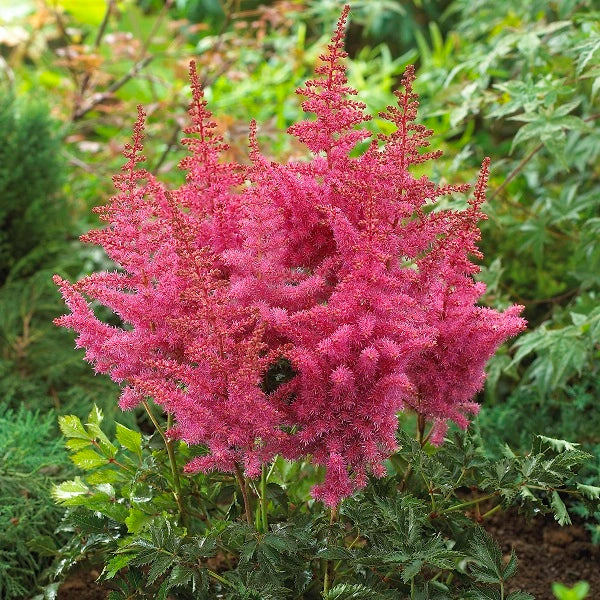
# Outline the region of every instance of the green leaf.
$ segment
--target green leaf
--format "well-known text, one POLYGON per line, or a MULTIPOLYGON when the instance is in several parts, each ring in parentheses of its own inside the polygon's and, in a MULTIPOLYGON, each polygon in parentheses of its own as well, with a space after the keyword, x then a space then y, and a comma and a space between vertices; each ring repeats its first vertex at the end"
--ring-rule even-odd
POLYGON ((377 593, 372 588, 359 584, 338 584, 331 589, 323 598, 323 600, 371 600, 377 597, 377 593))
POLYGON ((597 500, 600 499, 600 487, 578 483, 576 483, 577 489, 581 493, 586 497, 593 500, 597 500))
POLYGON ((66 448, 70 450, 75 451, 85 448, 91 445, 93 443, 89 440, 86 440, 78 438, 70 438, 65 444, 66 448))
POLYGON ((58 0, 57 5, 66 11, 77 21, 82 24, 96 26, 100 25, 106 11, 106 4, 105 0, 58 0))
POLYGON ((91 448, 87 448, 80 451, 70 457, 76 466, 84 470, 91 470, 104 465, 108 464, 108 459, 98 453, 91 448))
POLYGON ((152 562, 150 568, 148 572, 147 577, 148 584, 152 584, 160 577, 165 574, 168 568, 172 565, 174 561, 174 557, 168 554, 161 553, 156 555, 154 560, 152 562))
POLYGON ((529 593, 518 590, 509 594, 506 598, 506 600, 535 600, 535 597, 530 594, 529 593))
POLYGON ((175 587, 187 585, 192 579, 194 575, 194 571, 187 567, 180 565, 175 565, 170 574, 168 587, 170 588, 175 587))
POLYGON ((467 592, 467 598, 470 600, 502 600, 499 589, 496 587, 481 587, 477 586, 467 592))
POLYGON ((89 414, 87 420, 88 424, 94 424, 98 426, 102 423, 103 419, 103 414, 101 409, 95 404, 94 404, 93 408, 89 414))
POLYGON ((51 494, 57 503, 64 503, 75 498, 80 497, 89 493, 89 487, 82 481, 80 477, 77 477, 73 480, 64 482, 58 485, 53 486, 51 494))
POLYGON ((552 589, 553 593, 558 600, 584 600, 588 595, 590 587, 588 583, 584 581, 580 581, 570 588, 560 583, 552 583, 552 589))
POLYGON ((512 549, 509 561, 504 569, 503 576, 505 580, 510 578, 514 576, 517 570, 518 563, 516 554, 512 549))
POLYGON ((401 574, 401 578, 405 583, 409 581, 415 577, 421 570, 424 564, 423 560, 419 559, 414 559, 405 566, 401 574))
POLYGON ((87 508, 79 507, 69 514, 67 519, 69 524, 78 529, 84 535, 107 533, 105 532, 112 526, 117 526, 117 524, 108 520, 106 516, 91 512, 87 508))
POLYGON ((142 450, 142 437, 141 433, 132 430, 118 423, 116 425, 116 438, 121 445, 141 458, 142 450))
POLYGON ((354 555, 351 550, 345 548, 339 547, 334 547, 330 548, 324 548, 318 551, 316 555, 319 558, 330 560, 347 560, 352 559, 354 555))
POLYGON ((114 578, 116 574, 130 563, 134 556, 133 554, 117 553, 119 554, 114 554, 107 564, 105 566, 102 572, 101 577, 108 580, 114 578))
POLYGON ((472 574, 476 580, 485 583, 498 583, 504 579, 503 573, 502 556, 501 549, 493 537, 480 527, 474 530, 473 536, 469 543, 471 555, 475 562, 470 565, 472 574))
POLYGON ((551 505, 554 510, 554 514, 555 518, 561 526, 567 525, 571 525, 571 520, 565 505, 557 491, 553 491, 552 496, 551 505))
POLYGON ((537 435, 536 437, 548 444, 555 450, 559 452, 574 450, 581 444, 576 443, 572 443, 567 441, 548 437, 541 435, 537 435))
POLYGON ((65 415, 58 418, 59 426, 63 434, 64 435, 69 438, 76 438, 91 441, 92 438, 83 426, 79 418, 74 415, 65 415))
POLYGON ((126 524, 129 532, 134 534, 139 532, 143 527, 147 523, 152 520, 152 516, 148 515, 139 509, 135 507, 131 508, 128 516, 125 520, 125 524, 126 524))

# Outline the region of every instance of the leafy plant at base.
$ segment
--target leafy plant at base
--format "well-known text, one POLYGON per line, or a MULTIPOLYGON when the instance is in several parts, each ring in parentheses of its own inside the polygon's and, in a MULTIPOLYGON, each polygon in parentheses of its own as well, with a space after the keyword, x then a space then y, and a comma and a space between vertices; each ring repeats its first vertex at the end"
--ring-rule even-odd
MULTIPOLYGON (((505 584, 516 571, 516 556, 506 564, 496 543, 479 524, 496 511, 514 506, 526 514, 551 513, 562 524, 569 518, 561 497, 578 493, 591 507, 599 505, 600 489, 576 484, 576 473, 589 457, 568 442, 539 437, 525 456, 506 451, 504 460, 489 459, 477 435, 456 431, 440 449, 421 443, 399 430, 399 449, 390 459, 389 476, 371 482, 364 491, 342 502, 337 519, 330 521, 325 510, 310 498, 310 491, 287 462, 278 457, 270 467, 263 496, 251 486, 253 517, 262 513, 263 500, 269 520, 266 529, 260 519, 242 520, 245 508, 242 494, 233 477, 217 473, 182 477, 180 491, 185 514, 182 522, 168 458, 161 435, 144 436, 118 425, 116 439, 111 440, 102 432, 102 414, 94 408, 85 426, 76 416, 61 417, 60 422, 74 463, 84 470, 83 475, 54 487, 54 499, 71 508, 60 529, 72 536, 57 558, 57 577, 82 558, 105 564, 101 579, 114 588, 110 599, 139 598, 297 598, 314 599, 407 598, 525 600, 532 597, 522 592, 506 593, 505 584), (327 592, 321 594, 326 572, 330 581, 327 592)), ((178 442, 179 468, 187 459, 191 449, 178 442)))

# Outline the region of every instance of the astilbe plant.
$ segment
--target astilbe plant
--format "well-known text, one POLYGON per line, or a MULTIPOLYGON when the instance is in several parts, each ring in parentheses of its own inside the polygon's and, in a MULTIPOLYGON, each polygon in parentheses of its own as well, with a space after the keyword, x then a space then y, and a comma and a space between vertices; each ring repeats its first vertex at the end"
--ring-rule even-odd
POLYGON ((347 6, 325 54, 321 55, 316 77, 297 92, 305 96, 304 110, 317 116, 292 126, 288 132, 308 147, 310 158, 282 164, 267 160, 259 150, 254 122, 251 126, 251 165, 225 164, 219 158, 226 146, 216 133, 193 64, 190 71, 193 97, 186 143, 191 153, 180 165, 187 171, 186 183, 171 192, 140 166, 144 120, 141 108, 122 173, 114 179, 118 193, 98 212, 108 227, 88 233, 82 240, 101 245, 119 268, 116 272, 94 274, 74 284, 55 278, 71 311, 56 322, 78 332, 77 342, 95 368, 123 385, 121 408, 130 409, 150 397, 175 419, 168 436, 208 447, 208 454, 191 460, 188 471, 216 469, 254 478, 277 453, 292 460, 310 455, 315 464, 326 466, 325 480, 312 493, 331 507, 367 483, 367 474, 384 475, 383 461, 396 449, 397 412, 410 408, 418 413, 421 438, 440 444, 449 419, 464 428, 477 407, 472 398, 484 383, 484 364, 502 342, 525 327, 517 305, 503 313, 477 306, 485 286, 472 280, 477 268, 469 258, 476 255, 489 162, 486 158, 467 210, 433 210, 438 197, 467 190, 467 186, 438 186, 425 177, 415 178, 409 168, 439 155, 423 151, 432 132, 415 123, 417 112, 413 67, 406 70, 397 104, 380 115, 397 126, 395 133, 374 137, 361 125, 369 118, 346 81, 343 48, 347 6), (266 372, 287 360, 294 375, 272 391, 265 384, 266 372), (98 320, 86 297, 112 309, 123 323, 119 328, 98 320))

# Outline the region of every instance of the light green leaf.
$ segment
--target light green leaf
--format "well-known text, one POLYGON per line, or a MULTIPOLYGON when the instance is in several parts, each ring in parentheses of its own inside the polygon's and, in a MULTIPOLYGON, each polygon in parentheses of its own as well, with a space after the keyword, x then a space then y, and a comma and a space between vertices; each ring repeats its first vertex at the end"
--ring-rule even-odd
POLYGON ((60 503, 88 494, 89 490, 88 486, 82 481, 80 477, 77 477, 73 480, 64 482, 58 485, 53 486, 51 494, 55 500, 60 503))
POLYGON ((559 452, 576 450, 580 444, 576 443, 572 443, 567 441, 548 437, 541 435, 537 435, 536 437, 550 445, 550 447, 559 452))
POLYGON ((105 566, 102 572, 102 578, 107 580, 114 578, 117 573, 123 568, 127 566, 133 558, 135 556, 132 554, 117 554, 113 555, 109 562, 105 566))
POLYGON ((78 452, 70 457, 76 466, 84 470, 91 470, 104 465, 108 464, 108 460, 97 452, 90 448, 86 448, 78 452))
POLYGON ((584 581, 580 581, 570 588, 560 583, 552 583, 552 590, 555 597, 559 600, 584 600, 588 595, 590 587, 588 583, 584 581))
POLYGON ((103 420, 103 414, 101 409, 95 404, 92 410, 89 414, 87 420, 89 424, 94 424, 99 426, 103 420))
POLYGON ((142 437, 141 433, 132 430, 118 423, 116 425, 116 437, 120 444, 141 458, 142 450, 142 437))
POLYGON ((554 510, 554 514, 555 518, 561 526, 567 525, 571 525, 571 520, 564 503, 560 497, 558 491, 553 491, 552 496, 551 505, 554 510))
POLYGON ((147 523, 153 518, 137 508, 134 507, 130 509, 129 516, 125 519, 125 523, 130 533, 138 533, 143 527, 147 523))
POLYGON ((68 13, 77 21, 83 24, 97 26, 102 22, 106 9, 107 4, 105 0, 58 0, 57 4, 68 13))
POLYGON ((66 448, 70 450, 75 451, 80 450, 87 447, 91 445, 91 440, 86 440, 79 438, 70 438, 65 444, 66 448))
POLYGON ((77 416, 73 415, 66 415, 58 417, 59 426, 63 434, 64 435, 69 438, 74 438, 87 440, 91 440, 92 438, 85 429, 77 416))
POLYGON ((585 496, 592 500, 596 500, 600 499, 600 487, 578 483, 577 484, 577 490, 581 492, 585 496))

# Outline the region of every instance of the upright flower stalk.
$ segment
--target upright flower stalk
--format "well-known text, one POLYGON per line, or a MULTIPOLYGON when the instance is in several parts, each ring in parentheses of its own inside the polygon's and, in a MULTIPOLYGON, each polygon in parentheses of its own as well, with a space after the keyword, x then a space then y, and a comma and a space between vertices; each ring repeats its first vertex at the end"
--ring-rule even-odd
POLYGON ((490 160, 486 159, 466 210, 431 210, 440 197, 469 189, 464 185, 438 186, 424 176, 414 177, 412 166, 439 157, 439 152, 424 152, 432 132, 416 123, 418 102, 413 90, 414 69, 408 66, 394 105, 380 115, 395 126, 394 133, 374 136, 362 126, 370 118, 345 77, 344 33, 349 7, 345 8, 313 78, 301 90, 304 111, 317 115, 293 125, 288 132, 307 147, 307 158, 282 164, 265 158, 257 144, 255 122, 250 127, 251 166, 224 162, 225 143, 217 133, 193 64, 189 67, 192 94, 185 140, 190 154, 180 163, 187 176, 182 186, 170 191, 141 165, 145 112, 140 108, 121 174, 115 177, 116 195, 97 211, 107 227, 87 233, 82 240, 102 246, 119 270, 91 275, 74 284, 55 277, 71 313, 55 321, 78 332, 77 345, 86 349, 86 359, 122 386, 120 405, 125 411, 150 398, 170 415, 174 424, 162 437, 205 446, 206 452, 186 465, 186 472, 218 470, 234 474, 239 483, 249 524, 253 513, 244 478, 260 478, 257 522, 267 532, 267 467, 277 455, 293 460, 309 458, 327 472, 312 494, 335 511, 341 499, 366 485, 368 474, 383 476, 385 459, 396 449, 397 414, 408 409, 417 412, 423 444, 427 422, 429 442, 441 444, 449 420, 464 428, 479 406, 472 399, 484 383, 486 362, 502 342, 525 327, 519 305, 502 313, 476 305, 486 288, 472 279, 478 268, 470 257, 481 258, 477 245, 490 160), (289 364, 294 376, 272 389, 265 385, 267 374, 283 362, 289 364), (90 300, 112 309, 120 325, 107 325, 94 315, 90 300), (367 149, 357 157, 352 151, 360 141, 367 149))

